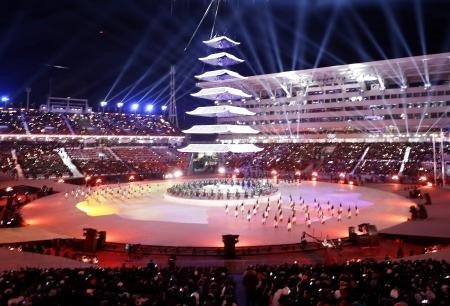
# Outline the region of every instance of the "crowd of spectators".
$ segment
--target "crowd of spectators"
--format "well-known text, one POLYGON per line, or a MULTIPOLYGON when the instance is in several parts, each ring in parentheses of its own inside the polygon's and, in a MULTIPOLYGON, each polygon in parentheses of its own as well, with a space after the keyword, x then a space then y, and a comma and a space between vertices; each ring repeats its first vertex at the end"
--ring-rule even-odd
POLYGON ((398 174, 405 154, 405 151, 408 145, 407 143, 371 143, 368 151, 363 161, 355 170, 355 174, 380 174, 393 175, 398 174))
POLYGON ((2 173, 13 174, 15 173, 15 162, 13 158, 10 145, 1 145, 0 148, 0 170, 2 173))
POLYGON ((0 305, 7 305, 141 305, 172 306, 179 305, 196 306, 200 305, 211 306, 230 306, 235 305, 235 284, 230 278, 226 268, 196 267, 178 267, 160 268, 151 262, 144 268, 109 268, 61 269, 28 269, 17 271, 5 271, 0 274, 0 305))
POLYGON ((405 167, 402 173, 407 176, 418 177, 424 175, 426 176, 433 172, 433 148, 431 144, 425 143, 416 143, 414 144, 410 144, 411 149, 409 155, 408 162, 405 163, 405 167))
POLYGON ((26 178, 44 178, 55 177, 70 176, 71 172, 64 163, 58 153, 58 151, 61 146, 60 144, 53 142, 22 142, 13 144, 16 150, 18 163, 22 166, 23 173, 26 178))
POLYGON ((7 110, 0 110, 0 134, 23 134, 27 133, 26 126, 31 134, 50 134, 67 135, 71 134, 82 135, 113 135, 117 136, 122 135, 149 135, 178 136, 182 133, 162 116, 154 115, 115 113, 88 113, 84 114, 47 112, 38 110, 23 110, 9 109, 7 110))
POLYGON ((358 162, 362 156, 365 150, 369 145, 366 143, 339 143, 329 152, 327 152, 323 162, 318 170, 321 173, 335 174, 344 173, 350 173, 355 167, 358 162))
POLYGON ((105 114, 102 114, 102 118, 105 125, 106 130, 110 131, 113 135, 161 135, 170 136, 181 135, 181 132, 173 126, 166 120, 162 116, 134 114, 112 113, 105 114))
POLYGON ((90 113, 88 114, 64 114, 75 133, 79 135, 164 135, 166 136, 181 135, 180 131, 173 126, 166 120, 162 116, 150 115, 115 113, 90 113))
POLYGON ((167 172, 169 167, 172 164, 166 152, 167 150, 166 148, 162 153, 157 153, 155 149, 148 147, 118 147, 112 149, 117 156, 126 163, 135 171, 141 173, 146 176, 151 177, 161 177, 167 172))
POLYGON ((247 169, 259 169, 263 171, 270 171, 273 169, 284 171, 301 170, 305 169, 308 165, 314 162, 318 162, 322 156, 322 150, 326 145, 318 143, 308 143, 306 144, 260 144, 257 146, 265 148, 262 152, 253 153, 235 154, 231 153, 224 155, 224 165, 232 169, 234 168, 247 169))
MULTIPOLYGON (((212 165, 222 164, 231 171, 237 168, 242 174, 257 177, 271 175, 274 169, 278 174, 299 172, 307 179, 314 171, 326 177, 330 175, 335 178, 341 173, 357 176, 381 176, 389 178, 395 175, 414 180, 424 177, 431 181, 433 172, 433 148, 431 143, 288 143, 278 144, 258 144, 265 149, 261 152, 236 154, 230 153, 222 155, 219 162, 208 161, 212 165)), ((140 174, 147 178, 160 177, 175 169, 188 169, 190 154, 178 152, 176 148, 168 144, 153 144, 108 142, 96 141, 85 143, 76 140, 56 141, 15 141, 4 140, 0 152, 1 172, 14 171, 15 165, 10 151, 15 149, 20 164, 26 177, 30 178, 72 175, 58 154, 58 150, 65 150, 72 161, 79 171, 86 175, 140 174)), ((437 143, 437 161, 440 165, 440 147, 437 143)), ((448 156, 449 146, 445 143, 444 156, 448 156)), ((194 166, 203 164, 196 162, 194 166)))
MULTIPOLYGON (((237 168, 244 173, 251 172, 251 169, 257 169, 269 176, 274 169, 279 173, 301 171, 302 176, 306 171, 308 175, 315 171, 322 175, 329 175, 336 177, 342 173, 346 175, 353 174, 359 176, 364 175, 389 177, 399 174, 409 178, 417 179, 424 174, 430 180, 433 157, 431 143, 339 143, 335 144, 325 143, 307 143, 303 144, 257 144, 265 150, 255 153, 233 154, 225 154, 221 163, 231 171, 237 168), (410 150, 409 155, 405 155, 408 146, 410 150), (402 173, 400 167, 404 165, 402 173), (403 159, 408 156, 407 160, 403 159)), ((445 146, 444 152, 449 148, 445 146)))
POLYGON ((73 130, 77 135, 106 135, 112 133, 106 129, 102 114, 96 113, 89 113, 87 114, 66 114, 67 119, 73 130))
POLYGON ((449 277, 450 273, 448 262, 442 261, 427 260, 411 261, 391 261, 387 260, 379 262, 371 260, 353 261, 343 265, 314 265, 286 264, 278 266, 251 266, 244 274, 243 280, 247 295, 247 299, 251 301, 249 305, 267 306, 300 305, 384 305, 388 306, 415 305, 450 305, 449 277))
POLYGON ((16 110, 0 110, 0 134, 20 134, 25 132, 24 126, 22 121, 20 112, 16 110))
POLYGON ((70 130, 61 114, 57 113, 47 112, 43 112, 36 110, 31 110, 23 113, 31 134, 59 134, 66 135, 71 134, 70 130))
POLYGON ((102 175, 119 174, 126 174, 131 172, 130 168, 126 164, 120 160, 118 160, 109 152, 103 148, 98 147, 92 148, 66 148, 66 151, 75 166, 85 175, 93 175, 98 176, 102 175))

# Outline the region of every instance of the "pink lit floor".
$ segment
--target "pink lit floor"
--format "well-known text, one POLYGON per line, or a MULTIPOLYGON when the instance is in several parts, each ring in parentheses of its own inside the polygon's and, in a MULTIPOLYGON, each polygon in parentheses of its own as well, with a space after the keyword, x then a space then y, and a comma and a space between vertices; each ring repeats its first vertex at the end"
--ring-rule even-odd
MULTIPOLYGON (((240 235, 238 246, 298 243, 303 231, 321 239, 344 237, 348 237, 348 227, 364 223, 372 223, 380 230, 402 223, 407 219, 409 206, 414 203, 399 195, 386 191, 364 187, 306 181, 299 184, 278 184, 279 192, 270 198, 271 208, 266 225, 261 224, 262 214, 267 204, 267 197, 259 199, 259 209, 256 215, 252 215, 256 199, 245 200, 244 214, 240 214, 242 200, 190 200, 174 198, 167 195, 165 191, 173 182, 168 181, 131 183, 135 186, 120 185, 122 189, 141 190, 141 184, 144 191, 131 193, 129 198, 118 196, 113 192, 109 195, 104 193, 87 202, 79 190, 78 198, 70 193, 77 187, 63 184, 59 185, 63 191, 57 194, 37 200, 24 207, 23 212, 24 219, 31 227, 35 226, 57 234, 82 238, 83 228, 92 228, 107 231, 107 241, 137 243, 152 245, 181 246, 223 246, 221 234, 235 234, 240 235), (277 211, 277 201, 281 194, 284 220, 274 229, 274 216, 277 211), (291 195, 295 204, 297 224, 292 227, 292 231, 287 231, 287 219, 293 214, 289 203, 291 195), (304 209, 308 204, 312 223, 310 228, 306 227, 304 209), (316 208, 318 203, 323 208, 325 223, 321 224, 316 208), (343 208, 342 221, 338 222, 336 215, 341 202, 343 208), (234 212, 238 204, 239 217, 235 218, 234 212), (251 209, 251 220, 247 221, 247 211, 251 209), (334 206, 336 212, 331 216, 330 206, 334 206), (300 205, 300 197, 305 200, 305 205, 300 205), (348 207, 350 207, 352 216, 348 218, 348 207), (230 209, 227 215, 225 210, 227 203, 230 209), (360 211, 356 217, 355 205, 360 211), (68 192, 67 199, 64 192, 68 192)), ((110 190, 118 186, 102 187, 110 190)))

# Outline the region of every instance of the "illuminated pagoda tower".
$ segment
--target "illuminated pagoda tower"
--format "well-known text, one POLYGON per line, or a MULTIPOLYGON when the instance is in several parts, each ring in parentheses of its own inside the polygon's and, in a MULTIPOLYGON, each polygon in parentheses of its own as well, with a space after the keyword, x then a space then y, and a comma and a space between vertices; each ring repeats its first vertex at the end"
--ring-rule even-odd
MULTIPOLYGON (((220 67, 220 69, 206 72, 195 77, 201 81, 218 83, 215 87, 202 89, 190 96, 214 101, 214 106, 199 107, 192 111, 185 113, 195 116, 223 118, 227 117, 248 116, 252 116, 256 114, 243 107, 232 106, 232 101, 249 98, 252 96, 239 89, 220 85, 222 81, 233 79, 247 79, 238 73, 228 70, 227 67, 244 62, 245 61, 223 50, 232 48, 240 44, 225 36, 220 36, 202 42, 212 48, 222 51, 198 59, 207 64, 220 67)), ((193 153, 245 153, 258 152, 264 149, 248 143, 209 143, 205 144, 190 144, 178 151, 193 153)), ((260 132, 249 126, 234 124, 216 124, 214 125, 195 125, 189 129, 182 131, 186 134, 256 134, 260 132)))

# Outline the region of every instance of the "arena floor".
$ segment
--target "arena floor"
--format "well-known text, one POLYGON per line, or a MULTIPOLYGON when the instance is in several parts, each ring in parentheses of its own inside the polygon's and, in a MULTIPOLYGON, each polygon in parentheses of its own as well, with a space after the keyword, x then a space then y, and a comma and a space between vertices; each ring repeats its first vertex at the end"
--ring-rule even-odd
POLYGON ((159 181, 155 182, 136 182, 128 184, 100 187, 108 191, 101 191, 86 201, 85 189, 76 191, 74 185, 60 184, 61 192, 51 196, 39 199, 25 206, 23 210, 24 220, 32 227, 37 227, 61 235, 82 238, 83 228, 93 228, 107 232, 107 241, 173 246, 223 246, 222 234, 236 234, 240 236, 238 246, 245 246, 295 243, 299 242, 303 230, 318 239, 348 237, 348 227, 364 223, 371 223, 381 230, 406 221, 409 207, 413 202, 402 196, 386 191, 365 187, 307 181, 292 184, 282 183, 278 185, 278 192, 269 198, 271 210, 266 224, 262 225, 262 214, 267 204, 267 197, 258 199, 259 211, 253 216, 253 208, 256 204, 256 199, 248 199, 244 201, 244 214, 241 209, 242 200, 199 200, 175 198, 166 194, 165 190, 175 182, 172 181, 159 181), (280 196, 282 200, 283 221, 278 228, 274 228, 274 217, 280 196), (287 229, 287 219, 292 216, 292 209, 289 203, 291 197, 295 204, 297 222, 289 233, 287 229), (307 205, 312 222, 309 229, 305 222, 305 211, 307 205), (342 222, 337 221, 337 212, 342 202, 342 222), (319 206, 324 213, 322 225, 319 206), (121 188, 120 194, 114 191, 117 186, 121 188), (239 214, 236 219, 235 212, 237 205, 239 214), (250 209, 251 221, 246 217, 250 209), (350 207, 351 218, 347 218, 350 207), (228 215, 225 208, 227 204, 229 209, 228 215), (333 217, 331 207, 335 207, 333 217))

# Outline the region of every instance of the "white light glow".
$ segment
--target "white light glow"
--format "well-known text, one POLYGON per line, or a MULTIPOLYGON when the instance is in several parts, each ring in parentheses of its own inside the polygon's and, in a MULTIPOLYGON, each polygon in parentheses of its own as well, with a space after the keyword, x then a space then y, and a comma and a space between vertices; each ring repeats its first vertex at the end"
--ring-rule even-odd
POLYGON ((133 111, 137 111, 139 107, 139 104, 137 103, 133 103, 131 106, 131 110, 133 111))

